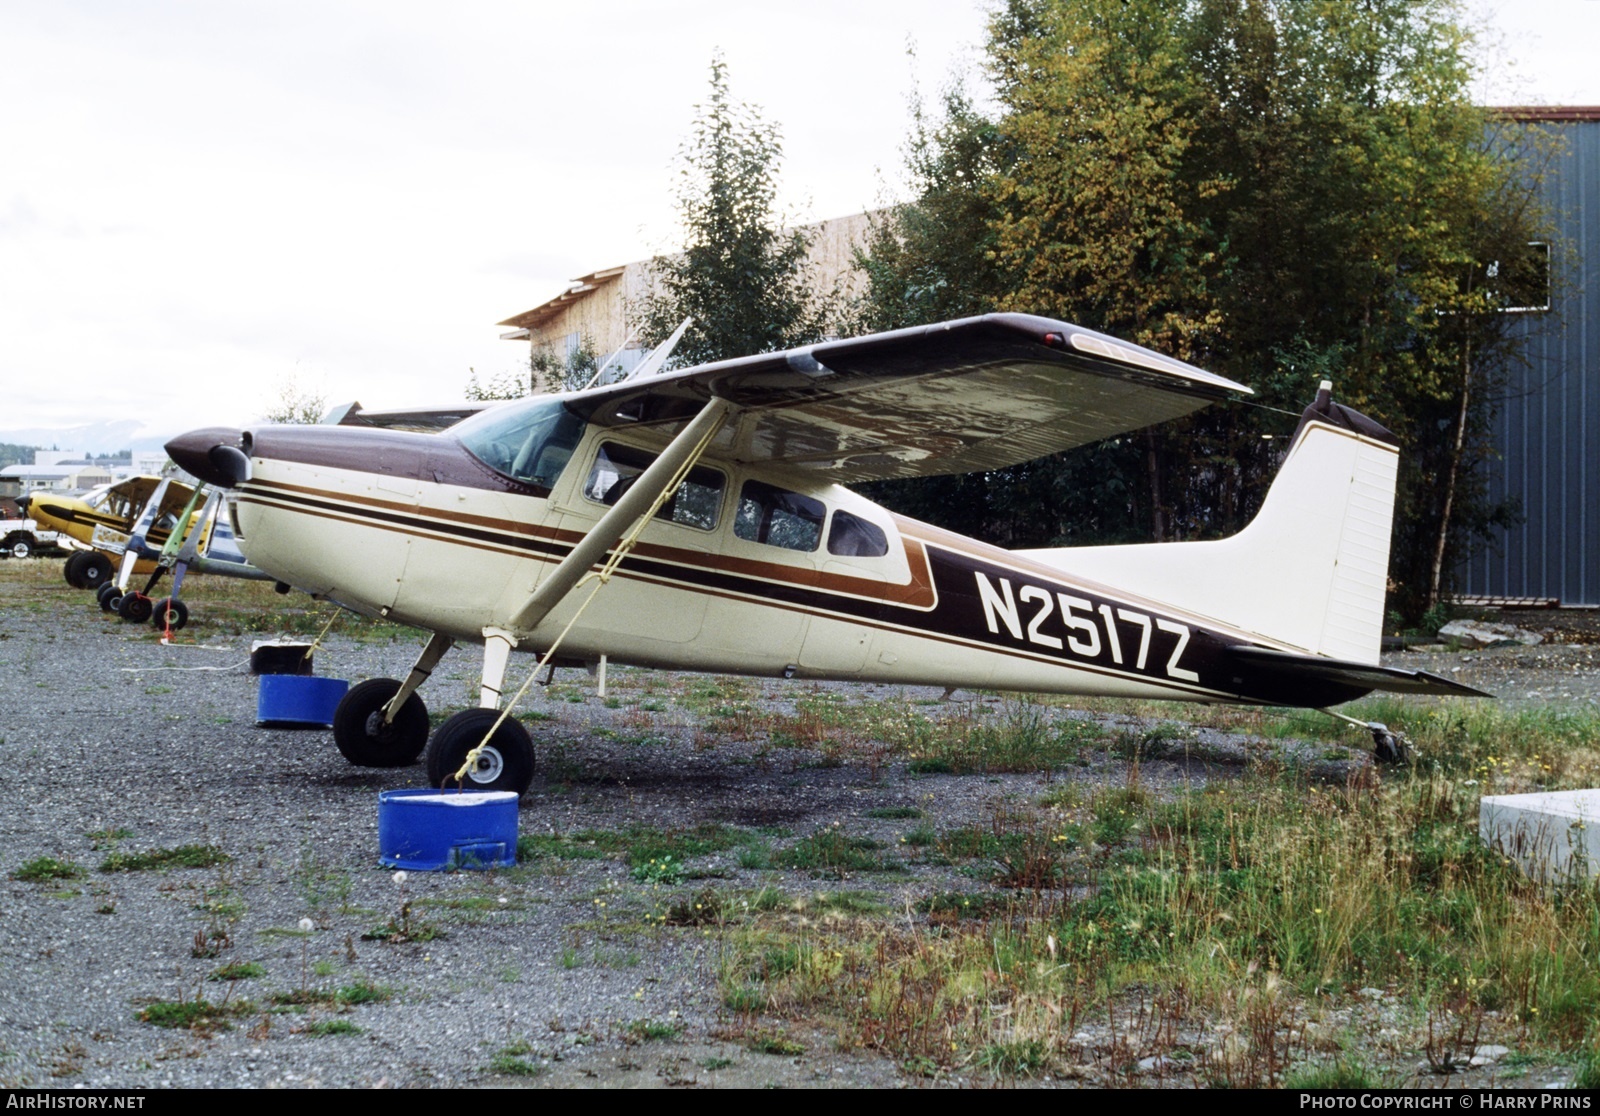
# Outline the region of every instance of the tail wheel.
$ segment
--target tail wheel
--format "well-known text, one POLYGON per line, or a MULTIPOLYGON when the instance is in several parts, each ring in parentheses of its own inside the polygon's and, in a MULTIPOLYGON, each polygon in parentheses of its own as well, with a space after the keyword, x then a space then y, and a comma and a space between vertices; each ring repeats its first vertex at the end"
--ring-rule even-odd
POLYGON ((123 595, 116 608, 117 613, 126 621, 134 623, 144 623, 150 619, 154 611, 154 604, 149 597, 137 592, 130 592, 123 595))
MULTIPOLYGON (((535 764, 533 744, 527 730, 516 720, 508 717, 495 732, 459 785, 464 790, 509 790, 521 795, 532 782, 535 764)), ((498 710, 479 708, 456 713, 440 726, 428 747, 426 760, 428 779, 433 786, 456 786, 455 774, 500 716, 498 710)))
POLYGON ((161 600, 155 604, 151 621, 152 625, 159 630, 179 631, 185 626, 188 619, 188 610, 185 602, 168 597, 161 600))
POLYGON ((383 709, 398 692, 401 684, 394 679, 369 679, 351 688, 341 700, 334 713, 333 728, 335 743, 342 755, 353 765, 369 767, 399 767, 414 764, 427 742, 429 728, 428 712, 421 697, 413 692, 401 706, 396 716, 386 724, 383 715, 383 709))
POLYGON ((114 582, 106 582, 96 592, 97 600, 102 611, 109 612, 115 612, 121 599, 122 594, 114 582))

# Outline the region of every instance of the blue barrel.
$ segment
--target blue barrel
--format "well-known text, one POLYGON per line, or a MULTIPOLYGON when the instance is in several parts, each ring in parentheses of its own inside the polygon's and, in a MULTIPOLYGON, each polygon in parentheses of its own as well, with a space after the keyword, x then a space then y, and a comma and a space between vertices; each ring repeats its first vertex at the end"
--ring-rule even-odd
POLYGON ((428 788, 380 791, 378 810, 380 860, 384 866, 411 870, 480 869, 511 866, 515 864, 518 830, 518 794, 510 791, 445 791, 428 788))
POLYGON ((263 674, 260 678, 257 719, 257 725, 332 727, 335 710, 350 685, 347 681, 307 675, 263 674))

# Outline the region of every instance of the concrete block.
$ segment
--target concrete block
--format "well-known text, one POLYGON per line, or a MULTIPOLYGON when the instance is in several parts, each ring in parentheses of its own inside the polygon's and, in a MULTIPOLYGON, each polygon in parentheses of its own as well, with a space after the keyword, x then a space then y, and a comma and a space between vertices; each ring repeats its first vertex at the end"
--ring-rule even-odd
POLYGON ((1526 874, 1545 882, 1581 882, 1600 877, 1600 789, 1579 790, 1482 797, 1480 804, 1480 837, 1486 845, 1515 860, 1526 874))

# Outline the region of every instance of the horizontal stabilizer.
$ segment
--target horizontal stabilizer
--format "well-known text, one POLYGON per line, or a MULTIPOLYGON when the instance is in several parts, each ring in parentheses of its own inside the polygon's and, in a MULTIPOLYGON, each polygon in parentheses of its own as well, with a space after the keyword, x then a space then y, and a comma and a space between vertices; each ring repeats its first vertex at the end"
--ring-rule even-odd
POLYGON ((1299 684, 1314 688, 1327 687, 1346 687, 1366 692, 1376 690, 1399 693, 1473 697, 1494 697, 1494 695, 1426 671, 1412 671, 1279 651, 1255 646, 1237 645, 1229 648, 1230 657, 1254 679, 1276 687, 1299 684))

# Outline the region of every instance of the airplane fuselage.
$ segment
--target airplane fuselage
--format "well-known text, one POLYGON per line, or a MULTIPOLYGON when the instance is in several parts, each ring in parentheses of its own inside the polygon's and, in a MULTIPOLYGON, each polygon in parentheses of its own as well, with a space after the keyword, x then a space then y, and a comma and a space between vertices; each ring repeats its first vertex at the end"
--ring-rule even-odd
MULTIPOLYGON (((706 457, 697 468, 693 511, 651 520, 614 578, 598 591, 561 642, 561 657, 716 672, 1207 701, 1306 701, 1307 694, 1277 694, 1229 661, 1225 647, 1272 642, 952 533, 897 516, 841 486, 808 484, 802 471, 749 468, 706 457), (756 520, 763 499, 779 501, 782 531, 764 538, 756 520)), ((251 436, 249 478, 238 485, 237 515, 251 562, 284 582, 366 614, 475 642, 507 620, 608 508, 598 494, 614 458, 645 460, 652 450, 627 432, 590 426, 550 486, 519 483, 486 465, 449 436, 317 427, 266 428, 251 436)), ((571 593, 518 644, 524 650, 548 649, 590 594, 571 593)), ((1310 695, 1318 704, 1351 696, 1344 687, 1310 695)))

